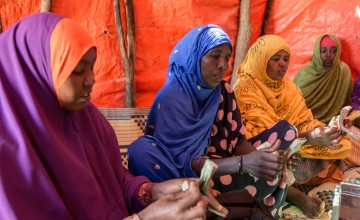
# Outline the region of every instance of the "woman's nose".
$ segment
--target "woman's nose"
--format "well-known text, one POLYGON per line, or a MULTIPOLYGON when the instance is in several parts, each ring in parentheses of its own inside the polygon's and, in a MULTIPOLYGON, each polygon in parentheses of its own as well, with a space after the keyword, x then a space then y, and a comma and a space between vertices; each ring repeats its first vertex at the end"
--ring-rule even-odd
POLYGON ((279 63, 281 66, 285 66, 286 65, 286 61, 282 59, 280 59, 279 63))
POLYGON ((227 62, 225 58, 221 58, 218 63, 218 68, 220 68, 225 69, 227 65, 227 62))
POLYGON ((94 73, 92 70, 89 70, 85 79, 85 82, 84 82, 86 86, 93 86, 95 82, 95 78, 94 73))

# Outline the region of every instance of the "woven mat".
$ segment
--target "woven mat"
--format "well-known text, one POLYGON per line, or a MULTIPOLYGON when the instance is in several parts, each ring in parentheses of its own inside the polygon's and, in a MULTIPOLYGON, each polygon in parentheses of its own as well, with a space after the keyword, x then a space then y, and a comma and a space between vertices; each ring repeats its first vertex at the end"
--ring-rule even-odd
POLYGON ((148 108, 99 108, 99 109, 112 126, 114 128, 117 138, 119 146, 119 150, 123 159, 123 164, 127 169, 128 165, 128 157, 127 150, 128 146, 140 136, 143 135, 146 123, 149 110, 148 108))
MULTIPOLYGON (((333 201, 335 188, 338 183, 327 182, 308 191, 308 196, 319 198, 325 202, 325 211, 318 219, 330 219, 333 206, 333 201)), ((287 219, 291 220, 300 219, 308 219, 297 207, 289 203, 287 203, 283 210, 281 219, 287 219)), ((360 178, 360 166, 355 168, 351 168, 344 172, 345 182, 360 181, 359 176, 360 178)), ((305 187, 305 192, 309 189, 305 187)))

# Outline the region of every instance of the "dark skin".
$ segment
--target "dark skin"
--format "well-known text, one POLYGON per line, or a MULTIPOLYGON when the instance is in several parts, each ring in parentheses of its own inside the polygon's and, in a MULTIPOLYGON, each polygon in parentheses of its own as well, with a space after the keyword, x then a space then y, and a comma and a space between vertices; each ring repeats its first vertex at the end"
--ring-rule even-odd
MULTIPOLYGON (((282 170, 283 155, 273 154, 280 146, 280 140, 278 140, 271 146, 265 150, 258 150, 254 147, 246 140, 244 140, 237 149, 234 157, 231 157, 219 159, 210 159, 218 165, 218 168, 213 177, 217 177, 225 175, 239 173, 240 155, 242 155, 242 165, 243 163, 242 172, 245 173, 249 173, 259 178, 263 179, 267 181, 272 181, 279 176, 282 170)), ((195 172, 200 176, 201 169, 204 163, 205 159, 204 157, 200 157, 200 159, 194 159, 192 163, 192 167, 195 172)), ((293 169, 297 166, 299 155, 295 154, 287 161, 288 169, 293 169)))
POLYGON ((154 184, 151 193, 153 197, 153 203, 152 203, 140 212, 136 214, 142 219, 152 219, 156 220, 161 219, 174 219, 180 220, 193 219, 200 220, 205 219, 206 215, 206 211, 207 201, 205 197, 201 194, 199 187, 197 187, 195 183, 196 179, 191 180, 187 179, 190 183, 189 184, 189 188, 186 192, 181 190, 181 185, 186 179, 174 179, 160 183, 154 184))
MULTIPOLYGON (((338 131, 338 126, 325 126, 323 127, 318 127, 312 130, 306 132, 300 133, 298 137, 307 139, 307 144, 315 144, 319 145, 326 146, 331 149, 335 150, 341 148, 340 142, 342 138, 338 131)), ((306 216, 310 218, 314 218, 318 216, 322 211, 320 207, 322 201, 316 198, 310 197, 304 193, 292 186, 288 187, 287 199, 298 207, 306 216)), ((270 58, 267 64, 266 70, 269 77, 274 80, 282 80, 285 75, 288 68, 289 62, 290 54, 284 50, 280 50, 270 58)), ((321 52, 322 59, 332 57, 334 57, 334 50, 325 50, 321 52)))

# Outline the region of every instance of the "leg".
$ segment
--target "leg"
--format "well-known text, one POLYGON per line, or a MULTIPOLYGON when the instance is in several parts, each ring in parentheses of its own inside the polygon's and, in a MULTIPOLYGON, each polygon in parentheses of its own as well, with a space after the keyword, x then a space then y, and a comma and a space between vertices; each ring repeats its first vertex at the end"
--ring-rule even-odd
POLYGON ((280 219, 279 211, 282 210, 281 206, 283 206, 287 192, 287 188, 286 184, 282 184, 279 179, 271 183, 254 177, 248 174, 241 174, 240 173, 236 174, 223 176, 219 178, 214 179, 214 188, 222 193, 223 193, 239 189, 247 189, 251 195, 266 205, 268 209, 276 219, 280 219))
POLYGON ((297 129, 291 124, 288 121, 284 120, 280 120, 272 126, 258 135, 253 137, 248 140, 254 147, 258 147, 261 144, 267 141, 271 144, 275 143, 276 140, 279 139, 281 140, 281 145, 279 149, 280 150, 286 150, 290 145, 295 138, 297 138, 297 129))
POLYGON ((319 216, 323 211, 321 207, 322 202, 320 199, 308 196, 304 193, 292 186, 288 187, 287 199, 301 210, 307 217, 311 218, 315 218, 319 216))

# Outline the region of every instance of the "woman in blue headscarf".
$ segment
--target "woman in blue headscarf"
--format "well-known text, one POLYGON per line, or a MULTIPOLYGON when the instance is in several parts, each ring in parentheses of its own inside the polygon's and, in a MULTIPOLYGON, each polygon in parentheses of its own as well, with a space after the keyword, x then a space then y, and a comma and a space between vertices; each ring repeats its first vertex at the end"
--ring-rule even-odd
MULTIPOLYGON (((239 189, 251 185, 250 193, 265 203, 274 216, 278 217, 277 213, 286 195, 286 183, 279 181, 282 168, 282 156, 270 153, 280 148, 288 147, 297 134, 292 125, 285 121, 280 122, 273 127, 278 131, 283 130, 282 134, 273 139, 270 131, 265 132, 259 139, 271 140, 271 148, 267 151, 258 151, 245 138, 245 126, 236 102, 235 96, 229 84, 222 80, 225 73, 228 69, 232 50, 232 44, 227 34, 219 27, 215 25, 198 26, 190 31, 177 43, 170 56, 166 83, 158 93, 150 110, 144 136, 142 136, 132 143, 129 148, 129 169, 136 175, 143 175, 155 182, 181 177, 198 177, 206 157, 211 159, 219 166, 214 175, 215 179, 215 188, 223 192, 239 189), (291 139, 284 140, 284 136, 290 129, 293 135, 291 139), (257 181, 248 175, 259 177, 263 181, 257 181), (232 177, 235 181, 227 181, 232 177), (258 190, 251 189, 258 186, 258 190), (271 182, 265 186, 266 181, 271 182)), ((287 164, 293 164, 291 159, 287 164)), ((259 143, 258 139, 252 141, 259 143)))
POLYGON ((220 27, 213 25, 207 25, 194 28, 180 40, 173 50, 170 56, 166 83, 158 93, 150 111, 144 136, 135 141, 129 148, 129 169, 136 173, 142 173, 154 181, 158 181, 185 176, 192 177, 197 176, 192 167, 192 161, 206 153, 213 121, 219 104, 221 91, 219 83, 229 66, 228 62, 231 56, 232 44, 227 34, 220 27), (209 61, 213 59, 217 60, 215 69, 212 73, 206 63, 200 61, 205 58, 209 61))

